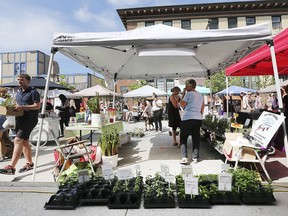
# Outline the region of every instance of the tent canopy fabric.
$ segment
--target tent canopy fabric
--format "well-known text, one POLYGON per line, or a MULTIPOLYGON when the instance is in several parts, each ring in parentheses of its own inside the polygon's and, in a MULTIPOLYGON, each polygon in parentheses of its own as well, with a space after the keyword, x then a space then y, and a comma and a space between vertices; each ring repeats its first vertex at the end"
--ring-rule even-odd
MULTIPOLYGON (((237 63, 233 64, 226 68, 226 76, 246 76, 269 75, 273 75, 273 69, 271 57, 270 50, 268 45, 264 45, 246 56, 237 63)), ((288 28, 287 28, 278 34, 274 37, 274 46, 276 57, 278 73, 283 75, 288 73, 288 28)))
MULTIPOLYGON (((45 89, 46 81, 47 80, 43 77, 33 77, 30 82, 30 86, 34 87, 35 88, 41 89, 45 89)), ((49 89, 62 89, 67 90, 70 89, 59 84, 55 83, 51 81, 49 81, 49 89)), ((3 84, 0 85, 2 87, 9 87, 11 88, 18 87, 18 81, 14 81, 9 83, 3 84)))
MULTIPOLYGON (((268 87, 259 90, 258 92, 261 93, 275 93, 277 91, 276 88, 280 88, 276 86, 276 84, 273 85, 267 86, 268 87)), ((280 86, 284 86, 288 85, 288 80, 284 80, 286 81, 280 82, 280 86)))
POLYGON ((153 87, 149 85, 146 85, 131 91, 124 94, 123 93, 123 97, 152 97, 153 92, 154 93, 158 96, 166 96, 167 94, 167 93, 163 91, 153 87))
MULTIPOLYGON (((197 85, 195 90, 201 93, 202 94, 210 94, 211 92, 210 88, 205 87, 201 86, 199 86, 197 85)), ((182 92, 185 87, 185 85, 179 85, 179 87, 181 90, 182 92)))
POLYGON ((260 24, 230 29, 204 30, 187 30, 168 26, 160 24, 143 28, 138 28, 133 30, 118 32, 76 33, 55 33, 53 39, 53 47, 58 49, 60 53, 87 67, 104 75, 106 81, 116 79, 156 79, 163 78, 204 77, 222 70, 229 65, 239 60, 246 54, 261 46, 267 40, 271 38, 271 31, 268 23, 262 23, 260 24))
MULTIPOLYGON (((247 92, 245 93, 249 92, 254 93, 256 92, 256 90, 242 87, 236 86, 231 86, 229 87, 228 88, 228 94, 239 94, 242 92, 247 92)), ((227 94, 227 89, 223 89, 225 90, 220 91, 217 93, 215 94, 221 96, 222 96, 227 94)))
MULTIPOLYGON (((96 92, 99 93, 99 96, 113 96, 114 92, 102 86, 98 85, 91 87, 80 91, 73 94, 76 96, 87 97, 89 97, 96 96, 96 92)), ((115 93, 115 96, 121 97, 121 94, 115 93)))
POLYGON ((60 94, 62 94, 66 96, 68 98, 74 99, 78 98, 82 98, 79 96, 77 96, 72 93, 68 91, 64 90, 52 89, 54 90, 49 90, 48 93, 48 98, 55 98, 59 97, 60 94))

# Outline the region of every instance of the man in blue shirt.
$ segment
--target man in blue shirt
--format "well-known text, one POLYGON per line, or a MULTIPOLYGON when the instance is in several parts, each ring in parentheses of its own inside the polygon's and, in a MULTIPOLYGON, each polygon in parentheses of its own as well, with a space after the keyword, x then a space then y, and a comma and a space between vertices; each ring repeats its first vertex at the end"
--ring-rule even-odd
POLYGON ((16 133, 16 136, 14 140, 14 149, 11 164, 0 170, 0 174, 4 174, 13 175, 15 174, 15 168, 18 161, 23 151, 24 156, 26 160, 26 164, 18 172, 25 172, 29 170, 33 169, 34 165, 32 161, 32 154, 31 147, 29 141, 29 137, 31 132, 38 122, 38 112, 40 105, 40 96, 38 92, 30 86, 29 86, 31 78, 28 74, 18 74, 18 83, 21 89, 17 92, 16 99, 16 104, 14 109, 17 111, 23 110, 24 112, 23 116, 16 116, 16 125, 15 129, 16 133))

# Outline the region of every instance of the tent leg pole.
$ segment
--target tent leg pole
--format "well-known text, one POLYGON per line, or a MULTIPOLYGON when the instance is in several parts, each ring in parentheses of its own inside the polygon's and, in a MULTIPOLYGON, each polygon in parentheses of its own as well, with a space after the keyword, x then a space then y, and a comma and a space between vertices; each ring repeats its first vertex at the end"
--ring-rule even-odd
MULTIPOLYGON (((271 57, 273 69, 275 80, 277 95, 278 102, 280 110, 280 114, 283 115, 284 115, 283 110, 283 104, 282 97, 280 89, 280 84, 278 72, 276 57, 275 52, 274 45, 274 41, 272 40, 268 42, 268 44, 270 48, 271 57)), ((284 142, 286 157, 286 163, 288 166, 288 155, 287 150, 288 152, 288 146, 286 128, 285 122, 284 120, 282 124, 284 131, 284 142)))
POLYGON ((43 101, 42 107, 41 114, 40 126, 39 131, 37 143, 35 157, 34 166, 33 170, 32 181, 35 182, 36 168, 37 168, 38 158, 39 148, 40 144, 41 136, 45 114, 47 98, 49 87, 49 82, 51 74, 53 64, 54 54, 56 53, 57 49, 58 48, 52 48, 51 51, 51 55, 48 68, 48 73, 47 73, 45 89, 43 101))
POLYGON ((228 78, 226 75, 226 104, 227 118, 229 118, 229 102, 228 99, 229 101, 228 96, 229 96, 228 93, 229 95, 228 88, 228 78))

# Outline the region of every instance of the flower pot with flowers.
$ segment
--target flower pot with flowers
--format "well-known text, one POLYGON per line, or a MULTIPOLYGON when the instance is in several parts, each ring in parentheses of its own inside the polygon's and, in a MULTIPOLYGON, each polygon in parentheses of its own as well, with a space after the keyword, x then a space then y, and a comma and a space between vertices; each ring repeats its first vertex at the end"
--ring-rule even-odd
POLYGON ((104 125, 105 123, 105 118, 104 114, 101 113, 100 106, 100 99, 99 94, 100 93, 96 92, 96 96, 90 98, 86 103, 91 113, 91 125, 95 127, 100 127, 104 125))

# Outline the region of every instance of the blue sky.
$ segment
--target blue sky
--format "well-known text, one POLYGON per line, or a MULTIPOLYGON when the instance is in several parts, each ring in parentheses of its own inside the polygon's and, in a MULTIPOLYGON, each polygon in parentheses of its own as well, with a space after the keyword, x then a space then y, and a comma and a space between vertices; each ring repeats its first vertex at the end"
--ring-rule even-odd
MULTIPOLYGON (((141 7, 186 4, 221 2, 235 2, 238 0, 147 0, 9 0, 0 2, 0 52, 9 52, 31 50, 39 50, 49 55, 54 32, 99 32, 124 31, 125 29, 115 9, 117 9, 141 7)), ((91 72, 84 67, 78 64, 59 53, 55 55, 55 60, 59 62, 61 74, 72 73, 80 73, 91 72)))

